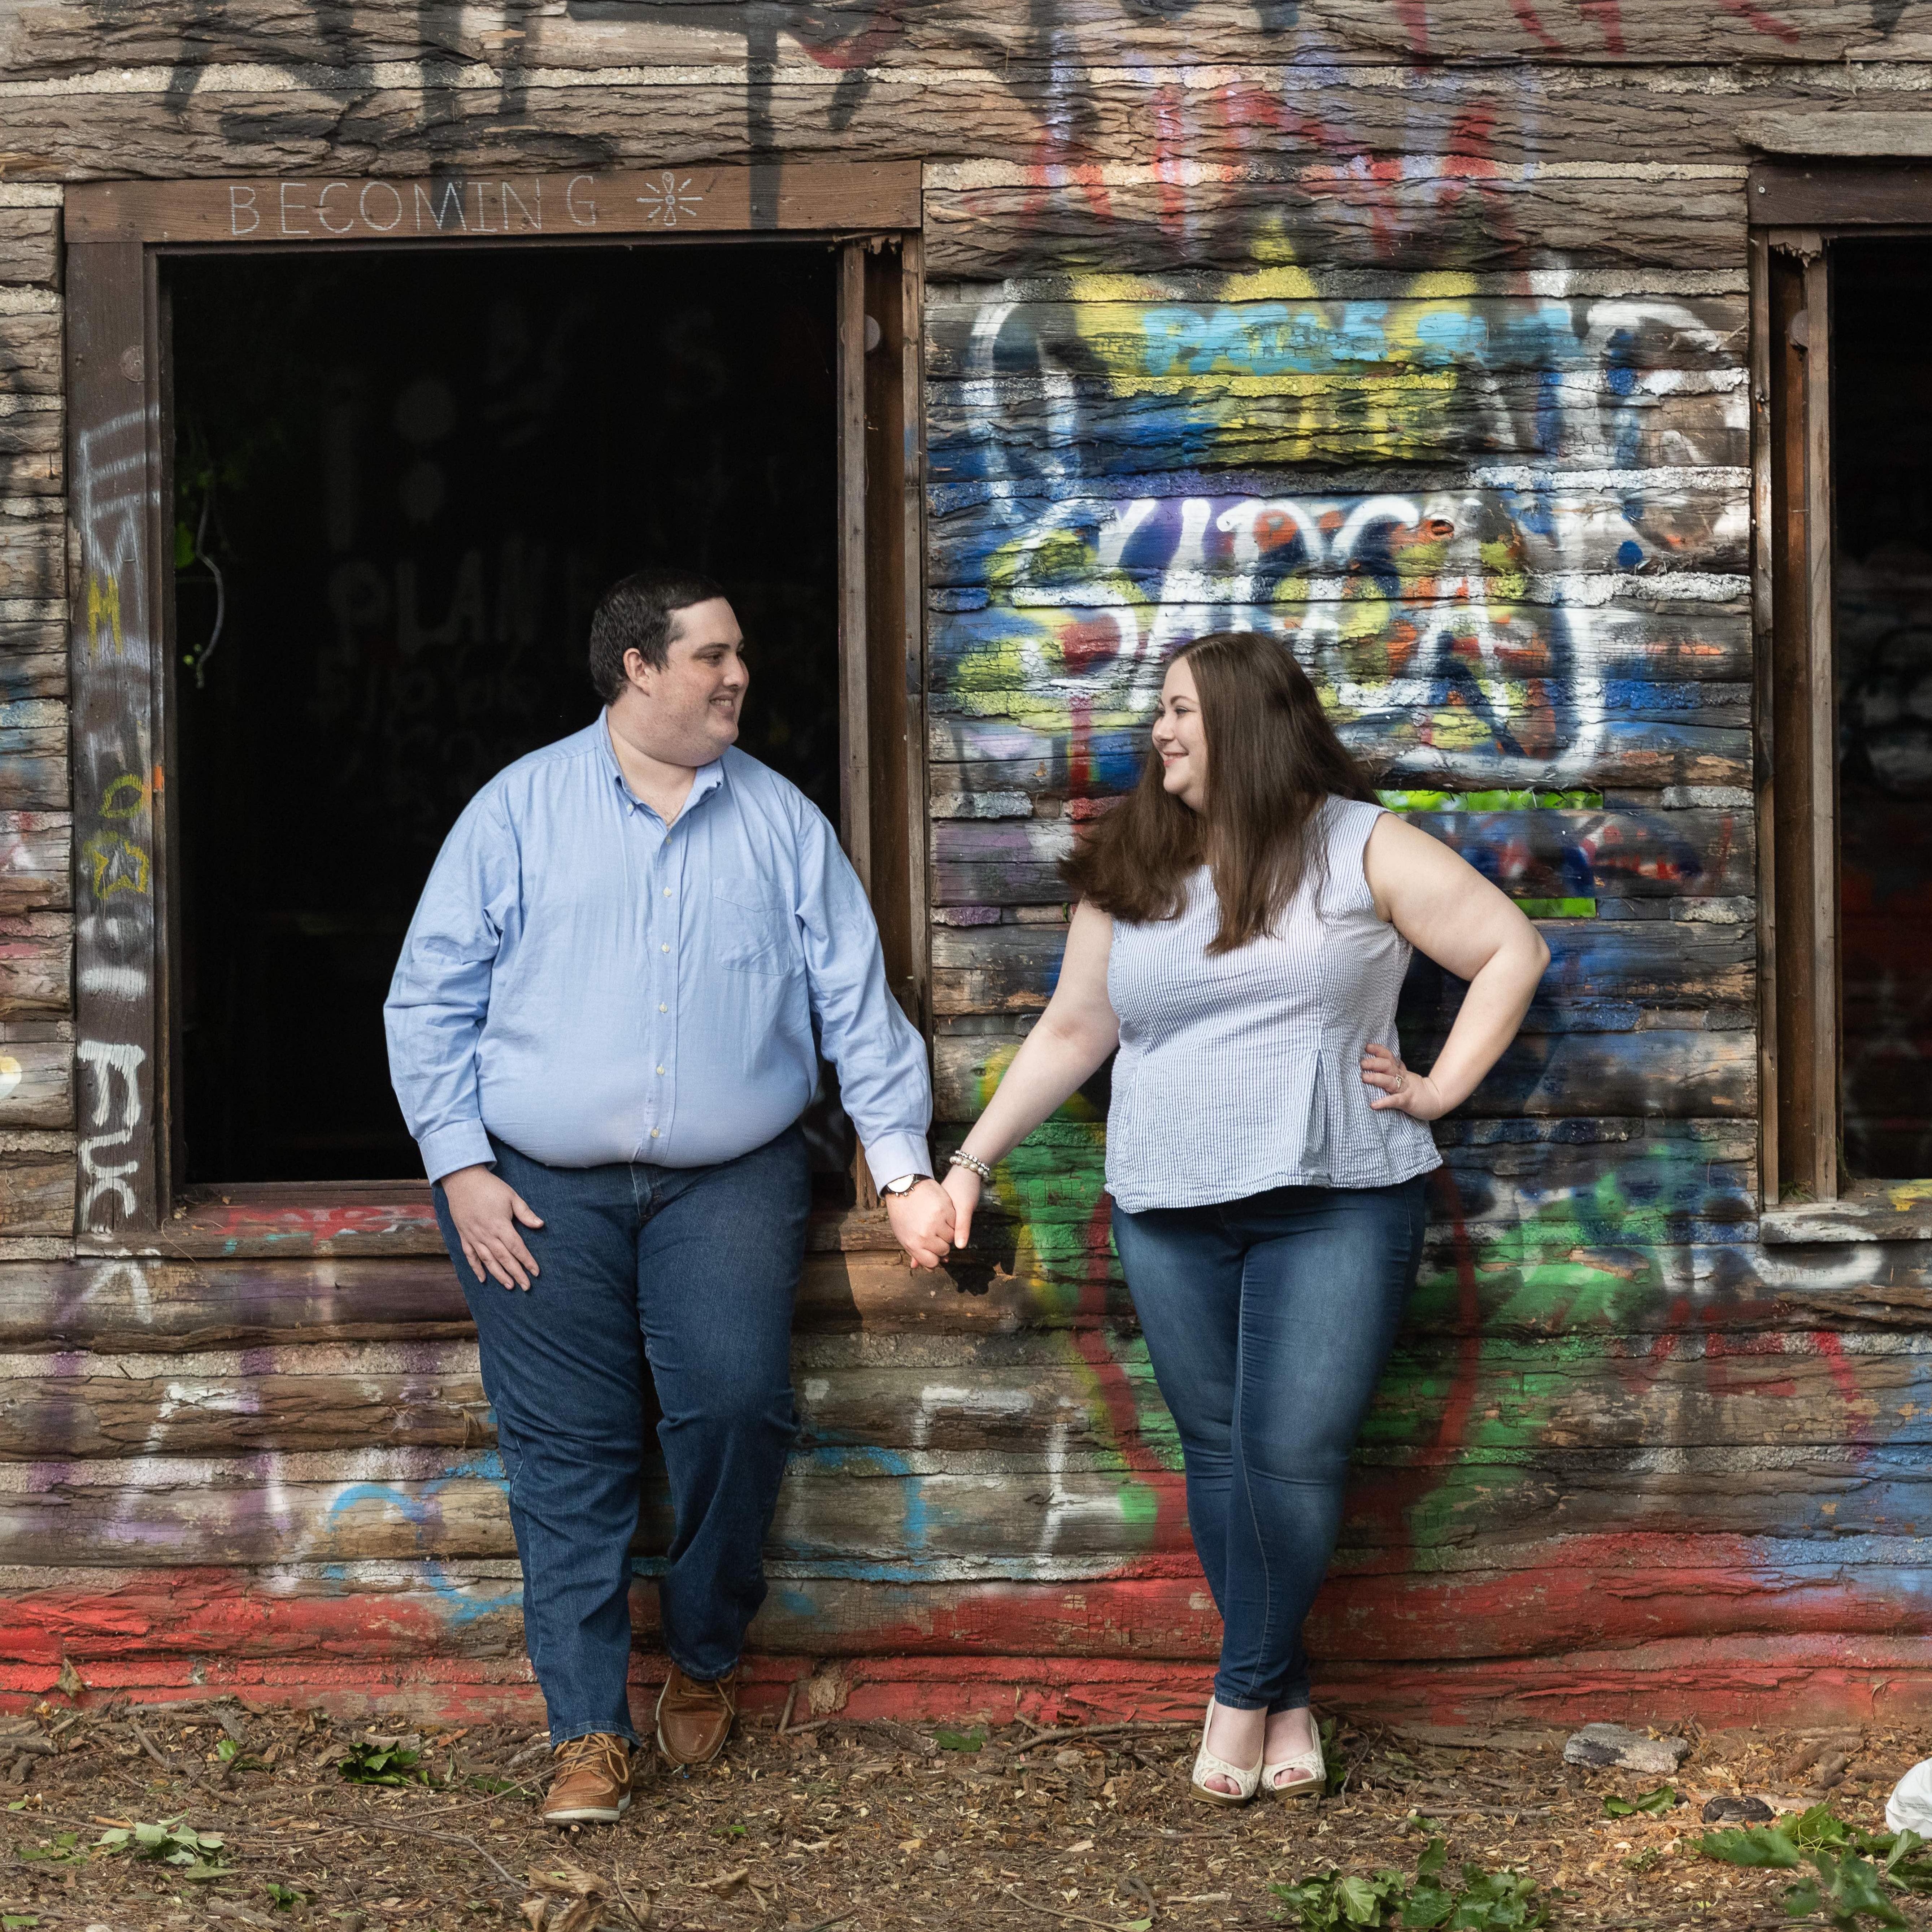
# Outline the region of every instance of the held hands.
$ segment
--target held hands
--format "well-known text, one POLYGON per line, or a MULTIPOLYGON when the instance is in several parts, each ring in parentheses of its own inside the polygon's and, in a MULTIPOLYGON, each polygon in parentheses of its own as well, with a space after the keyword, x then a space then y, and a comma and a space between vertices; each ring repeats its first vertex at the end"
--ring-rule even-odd
POLYGON ((518 1223, 533 1229, 545 1225, 526 1203, 488 1166, 476 1165, 456 1171, 441 1178, 447 1204, 464 1254, 480 1284, 486 1272, 504 1288, 527 1291, 539 1270, 518 1229, 518 1223))
POLYGON ((883 1197, 893 1234, 915 1268, 938 1268, 945 1260, 954 1234, 954 1206, 948 1192, 930 1178, 922 1178, 903 1194, 883 1197))
POLYGON ((952 1214, 952 1238, 955 1247, 963 1250, 968 1244, 973 1218, 982 1192, 982 1184, 979 1176, 962 1166, 950 1166, 940 1186, 951 1202, 952 1214))
POLYGON ((1408 1070, 1394 1052, 1378 1044, 1367 1046, 1361 1064, 1364 1084, 1379 1090, 1379 1097, 1371 1098, 1370 1106, 1375 1111, 1399 1110, 1422 1122, 1434 1120, 1448 1112, 1450 1105, 1431 1078, 1408 1070))

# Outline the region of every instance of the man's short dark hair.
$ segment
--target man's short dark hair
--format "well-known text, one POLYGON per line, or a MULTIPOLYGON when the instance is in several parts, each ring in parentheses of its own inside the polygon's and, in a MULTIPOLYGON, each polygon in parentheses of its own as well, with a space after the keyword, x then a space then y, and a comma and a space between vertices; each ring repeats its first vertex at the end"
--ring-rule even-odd
POLYGON ((721 586, 708 577, 689 570, 650 569, 633 573, 608 589, 593 613, 590 626, 588 657, 590 676, 604 702, 613 703, 626 688, 625 655, 635 649, 647 664, 661 668, 666 664, 673 621, 678 610, 727 595, 721 586))

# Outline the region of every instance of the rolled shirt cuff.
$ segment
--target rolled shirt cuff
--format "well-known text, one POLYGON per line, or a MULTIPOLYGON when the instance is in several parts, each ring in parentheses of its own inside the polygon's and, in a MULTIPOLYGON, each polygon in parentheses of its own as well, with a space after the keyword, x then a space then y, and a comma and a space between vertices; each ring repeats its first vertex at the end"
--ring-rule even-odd
POLYGON ((478 1119, 453 1123, 432 1131, 418 1139, 418 1144, 428 1178, 434 1183, 463 1168, 476 1165, 494 1166, 494 1156, 484 1124, 478 1119))
POLYGON ((904 1133, 883 1136, 875 1142, 865 1144, 864 1150, 868 1168, 875 1184, 882 1184, 911 1174, 929 1179, 934 1172, 923 1136, 904 1133))

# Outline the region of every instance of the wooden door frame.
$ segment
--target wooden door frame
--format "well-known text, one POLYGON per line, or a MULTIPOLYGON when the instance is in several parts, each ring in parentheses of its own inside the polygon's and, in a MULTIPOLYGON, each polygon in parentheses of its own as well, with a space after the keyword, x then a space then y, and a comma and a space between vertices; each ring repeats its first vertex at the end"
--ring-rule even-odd
POLYGON ((188 1191, 179 1184, 170 888, 176 863, 166 799, 171 756, 172 465, 161 256, 187 251, 662 244, 694 239, 820 238, 838 250, 840 764, 845 843, 878 915, 892 990, 930 1040, 922 509, 925 478, 920 344, 923 298, 920 165, 829 164, 767 169, 652 170, 548 176, 351 176, 80 184, 67 190, 65 209, 74 870, 77 1244, 82 1252, 440 1252, 425 1184, 262 1184, 188 1191))
POLYGON ((1759 932, 1760 1237, 1768 1243, 1932 1239, 1932 1202, 1896 1180, 1844 1184, 1840 1164, 1842 1036, 1839 933, 1832 383, 1832 244, 1837 239, 1932 237, 1932 164, 1789 159, 1755 165, 1750 172, 1754 642, 1759 932))

